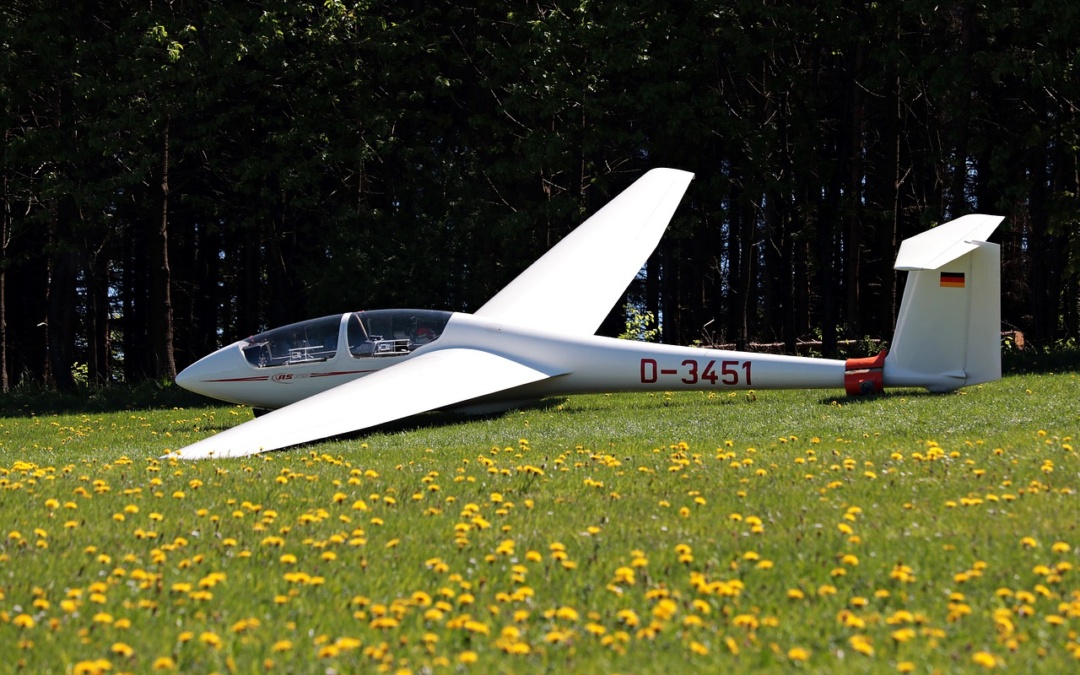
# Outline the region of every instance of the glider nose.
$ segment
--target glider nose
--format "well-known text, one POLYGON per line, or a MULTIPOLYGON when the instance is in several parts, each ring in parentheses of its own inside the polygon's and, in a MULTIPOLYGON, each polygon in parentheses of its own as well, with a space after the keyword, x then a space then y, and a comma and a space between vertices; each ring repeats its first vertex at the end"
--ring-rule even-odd
POLYGON ((203 381, 207 379, 213 369, 208 366, 208 361, 215 355, 210 355, 192 364, 179 373, 175 379, 176 384, 185 389, 193 392, 205 395, 212 395, 207 390, 207 383, 203 381))
POLYGON ((231 371, 236 370, 238 361, 244 361, 233 344, 206 356, 187 367, 176 376, 175 382, 183 388, 196 393, 214 398, 221 398, 221 385, 227 383, 234 375, 231 371))
POLYGON ((176 384, 185 389, 192 391, 196 391, 195 387, 198 379, 196 372, 200 362, 195 362, 176 375, 175 380, 176 384))

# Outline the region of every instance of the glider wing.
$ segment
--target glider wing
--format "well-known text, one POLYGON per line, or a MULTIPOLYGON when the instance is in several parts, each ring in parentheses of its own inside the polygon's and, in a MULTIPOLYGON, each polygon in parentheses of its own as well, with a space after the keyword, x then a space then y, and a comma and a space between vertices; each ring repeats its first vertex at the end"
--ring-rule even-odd
POLYGON ((553 322, 557 322, 559 331, 566 334, 589 335, 594 333, 641 269, 658 243, 694 175, 676 169, 655 169, 648 172, 563 239, 478 310, 476 315, 528 328, 551 329, 553 322))
POLYGON ((178 457, 185 459, 245 456, 348 433, 548 378, 552 375, 490 353, 466 348, 450 348, 424 354, 297 402, 178 450, 178 457))

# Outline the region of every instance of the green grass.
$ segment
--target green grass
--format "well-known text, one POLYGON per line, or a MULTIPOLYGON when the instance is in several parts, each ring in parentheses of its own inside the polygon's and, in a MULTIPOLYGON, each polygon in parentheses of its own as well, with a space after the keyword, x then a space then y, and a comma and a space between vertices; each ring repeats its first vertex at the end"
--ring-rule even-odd
POLYGON ((472 421, 439 414, 365 435, 242 460, 189 463, 157 459, 164 453, 249 418, 249 411, 156 394, 145 411, 121 401, 57 405, 26 398, 4 406, 0 438, 0 670, 146 672, 156 667, 191 672, 459 672, 566 670, 618 672, 802 670, 815 672, 976 671, 992 665, 1060 673, 1080 666, 1080 484, 1078 379, 1076 373, 1011 375, 999 382, 940 396, 907 391, 869 399, 849 399, 833 392, 580 396, 543 407, 472 421))

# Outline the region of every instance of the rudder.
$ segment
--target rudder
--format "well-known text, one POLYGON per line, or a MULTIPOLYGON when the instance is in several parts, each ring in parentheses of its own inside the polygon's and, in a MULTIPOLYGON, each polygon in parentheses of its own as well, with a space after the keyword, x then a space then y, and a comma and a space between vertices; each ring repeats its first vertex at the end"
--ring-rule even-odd
POLYGON ((885 386, 919 386, 934 391, 945 391, 1000 378, 1000 247, 985 241, 1004 218, 999 216, 969 215, 905 240, 897 259, 896 269, 909 271, 891 349, 885 361, 883 377, 885 386))

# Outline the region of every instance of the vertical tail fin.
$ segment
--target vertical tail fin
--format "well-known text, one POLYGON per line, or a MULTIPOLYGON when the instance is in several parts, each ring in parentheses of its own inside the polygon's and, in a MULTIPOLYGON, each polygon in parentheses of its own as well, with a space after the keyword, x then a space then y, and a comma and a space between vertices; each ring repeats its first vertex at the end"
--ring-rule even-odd
POLYGON ((948 391, 967 385, 996 380, 1001 376, 1000 351, 1000 246, 985 241, 1004 218, 999 216, 967 215, 903 241, 894 268, 909 271, 891 349, 885 361, 883 376, 885 386, 919 386, 934 391, 948 391))

